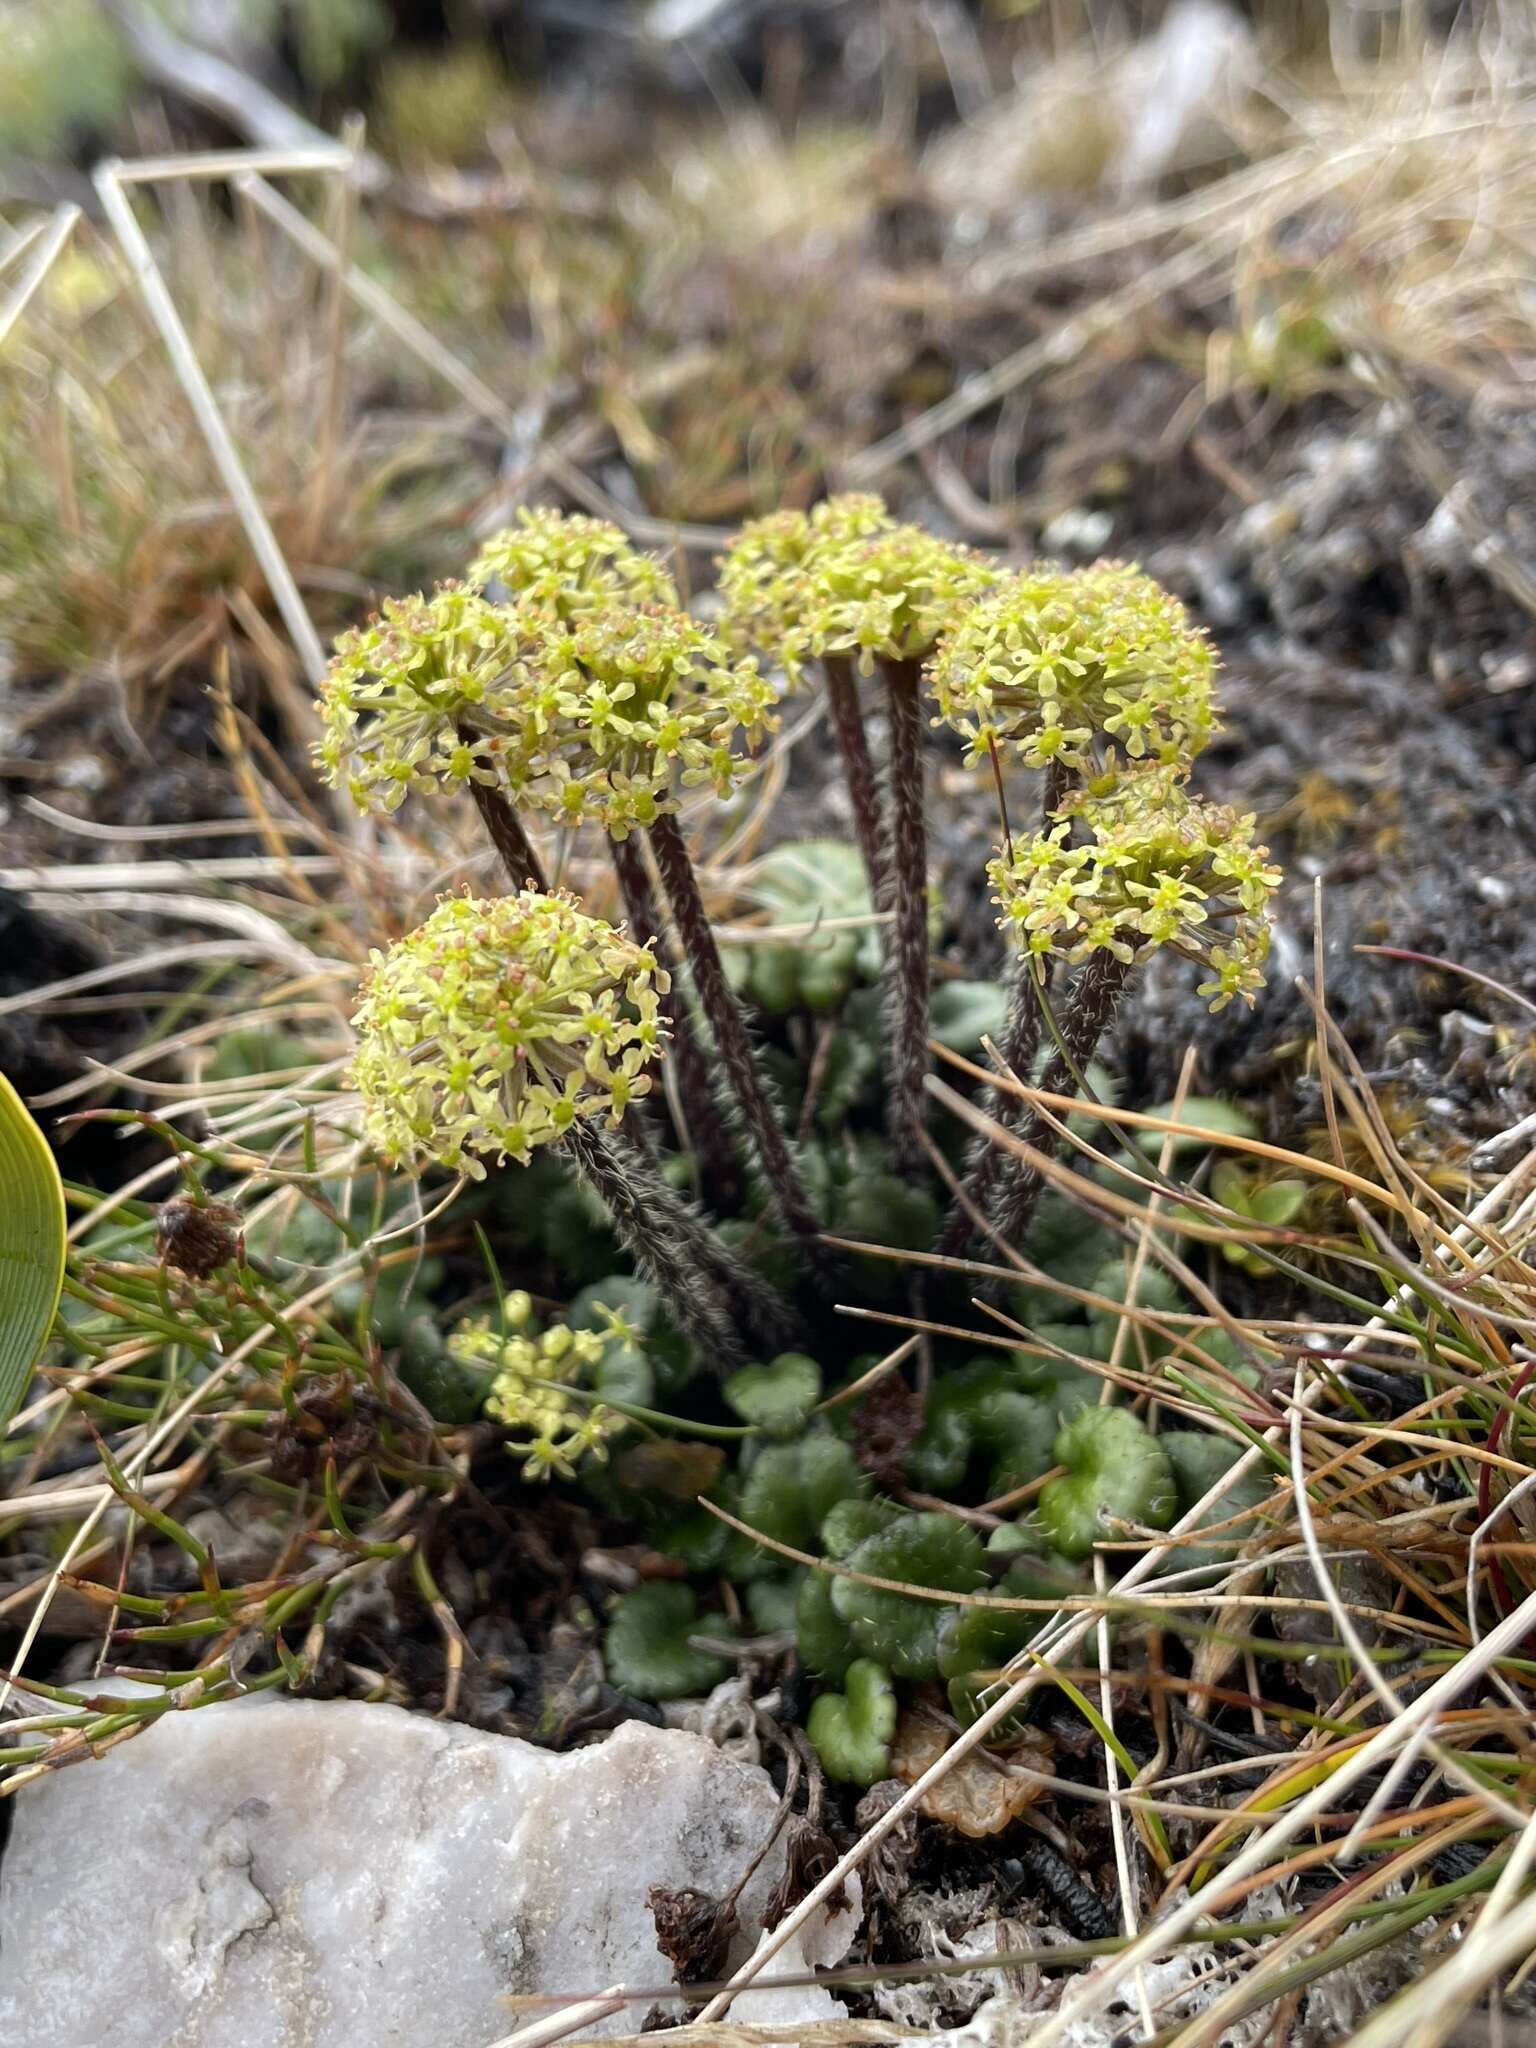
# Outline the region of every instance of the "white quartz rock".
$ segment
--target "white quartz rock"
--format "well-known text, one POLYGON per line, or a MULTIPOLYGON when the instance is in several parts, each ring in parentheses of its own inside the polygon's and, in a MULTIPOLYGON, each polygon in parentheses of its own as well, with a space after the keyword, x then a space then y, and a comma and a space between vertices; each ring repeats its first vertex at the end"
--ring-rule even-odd
MULTIPOLYGON (((651 1884, 727 1893, 765 1839, 778 1804, 768 1776, 687 1733, 628 1722, 598 1745, 556 1756, 519 1741, 373 1704, 255 1700, 178 1714, 104 1758, 51 1775, 19 1793, 0 1877, 0 2042, 54 2048, 489 2048, 521 2023, 506 1994, 669 1984, 645 1898, 651 1884)), ((787 2022, 833 2018, 844 2010, 824 1990, 788 1989, 741 2001, 739 2018, 787 2022)), ((742 1926, 733 1965, 757 1944, 765 1896, 783 1869, 777 1843, 739 1901, 742 1926)), ((812 1924, 808 1953, 823 1965, 844 1954, 857 1926, 857 1898, 832 1924, 812 1924)), ((807 1951, 794 1941, 764 1975, 804 1971, 807 1951)), ((632 2007, 600 2031, 638 2029, 646 2009, 632 2007)))

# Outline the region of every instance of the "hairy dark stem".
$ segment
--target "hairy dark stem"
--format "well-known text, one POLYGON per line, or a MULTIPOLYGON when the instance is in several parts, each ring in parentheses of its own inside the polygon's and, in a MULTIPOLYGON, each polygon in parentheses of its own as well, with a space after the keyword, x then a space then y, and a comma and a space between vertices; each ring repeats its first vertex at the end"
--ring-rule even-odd
POLYGON ((912 662, 883 663, 890 710, 890 791, 892 826, 894 928, 886 956, 886 1022, 891 1069, 887 1112, 895 1166, 899 1173, 916 1176, 924 1173, 925 1082, 929 1064, 929 963, 926 843, 919 664, 912 662))
MULTIPOLYGON (((1071 1068, 1083 1069, 1114 1019, 1131 967, 1109 953, 1094 954, 1080 970, 1070 990, 1070 1001, 1060 1021, 1061 1037, 1070 1062, 1059 1047, 1045 1071, 1041 1084, 1043 1092, 1072 1095, 1078 1086, 1071 1068)), ((1046 1183, 1040 1168, 1022 1159, 1010 1158, 1006 1179, 991 1220, 1003 1241, 1017 1249, 1023 1241, 1046 1183)), ((1020 1132, 1022 1139, 1047 1158, 1054 1156, 1061 1143, 1060 1134, 1048 1125, 1038 1111, 1032 1111, 1020 1132)))
MULTIPOLYGON (((989 1134, 978 1132, 970 1142, 961 1189, 948 1212, 936 1249, 947 1257, 963 1253, 974 1231, 973 1212, 985 1214, 997 1180, 1009 1155, 989 1134)), ((1036 987, 1033 956, 1021 952, 1017 960, 1006 1033, 999 1050, 1007 1070, 1028 1086, 1044 1029, 1043 1013, 1036 987)), ((1013 1126, 1022 1106, 1018 1097, 1005 1088, 989 1089, 984 1105, 987 1114, 1004 1129, 1013 1126)))
POLYGON ((863 860, 872 904, 879 907, 884 892, 887 866, 884 823, 875 768, 862 715, 853 660, 845 655, 826 655, 822 661, 831 720, 842 763, 852 811, 855 833, 863 860))
POLYGON ((648 1186, 660 1186, 660 1203, 678 1212, 678 1228, 689 1227, 691 1253, 724 1293, 731 1309, 735 1330, 745 1332, 757 1346, 757 1355, 770 1357, 787 1349, 802 1348, 808 1339, 798 1314, 782 1294, 753 1267, 747 1256, 723 1243, 709 1219, 690 1202, 660 1179, 656 1160, 642 1125, 630 1117, 610 1143, 624 1154, 633 1146, 638 1151, 648 1186))
POLYGON ((673 987, 660 1004, 670 1036, 669 1061, 677 1080, 679 1105, 686 1130, 679 1134, 696 1154, 702 1183, 715 1203, 727 1209, 736 1207, 740 1194, 740 1178, 729 1133, 713 1091, 709 1069, 669 953, 640 846, 634 837, 610 841, 611 855, 625 905, 630 932, 636 942, 651 949, 672 977, 673 987))
MULTIPOLYGON (((946 1218, 936 1249, 948 1257, 964 1252, 974 1231, 973 1213, 985 1214, 996 1182, 1008 1158, 1002 1147, 985 1134, 977 1133, 968 1149, 961 1196, 957 1196, 946 1218)), ((1017 955, 1006 1036, 1000 1050, 1008 1071, 1028 1085, 1043 1034, 1044 1014, 1035 978, 1035 961, 1027 952, 1017 955)), ((1074 780, 1072 770, 1053 760, 1045 768, 1041 793, 1040 832, 1051 830, 1056 809, 1064 802, 1074 780)), ((984 1105, 993 1120, 1007 1129, 1016 1124, 1021 1108, 1019 1098, 1007 1090, 992 1089, 984 1105)), ((1049 991, 1054 963, 1047 957, 1041 963, 1045 992, 1049 991)))
MULTIPOLYGON (((530 886, 542 894, 548 885, 538 856, 509 801, 499 788, 471 779, 470 789, 484 826, 514 890, 530 886)), ((465 744, 474 745, 476 737, 468 728, 459 727, 459 737, 465 744)))
POLYGON ((733 1322, 730 1298, 720 1276, 719 1261, 729 1257, 700 1217, 662 1181, 637 1150, 613 1142, 595 1123, 577 1121, 562 1140, 583 1179, 603 1203, 620 1238, 644 1276, 656 1286, 677 1326, 719 1370, 736 1369, 747 1357, 733 1322))
POLYGON ((650 838, 704 1015, 712 1033, 729 1084, 741 1111, 771 1199, 818 1271, 827 1263, 820 1239, 820 1225, 796 1169, 784 1131, 756 1065, 745 1016, 728 981, 683 836, 674 816, 666 815, 649 827, 650 838))

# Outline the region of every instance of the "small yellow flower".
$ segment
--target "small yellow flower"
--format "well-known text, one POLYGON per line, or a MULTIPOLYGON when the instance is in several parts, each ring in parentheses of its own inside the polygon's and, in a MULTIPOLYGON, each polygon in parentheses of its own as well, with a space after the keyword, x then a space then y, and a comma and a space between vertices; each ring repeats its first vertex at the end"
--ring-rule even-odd
POLYGON ((483 1404, 487 1417, 513 1433, 506 1446, 510 1454, 523 1457, 524 1479, 573 1478, 583 1457, 607 1458, 607 1439, 627 1426, 625 1418, 606 1406, 573 1398, 563 1388, 586 1384, 612 1344, 629 1341, 630 1334, 616 1318, 606 1330, 578 1330, 559 1322, 539 1334, 531 1334, 524 1314, 504 1333, 493 1329, 487 1317, 461 1323, 446 1341, 450 1356, 469 1366, 494 1366, 495 1376, 483 1404))
POLYGON ((609 602, 563 627, 551 622, 529 660, 529 687, 539 715, 521 717, 515 704, 491 751, 512 802, 569 823, 596 822, 617 839, 679 809, 678 789, 705 784, 726 796, 750 773, 750 761, 735 748, 738 740, 754 742, 774 727, 774 691, 752 662, 736 659, 724 642, 685 613, 665 606, 634 607, 609 602))
POLYGON ((536 1148, 557 1142, 578 1118, 619 1122, 631 1101, 647 1092, 664 1043, 659 1001, 670 985, 653 954, 562 896, 525 892, 481 901, 464 896, 444 899, 421 927, 373 958, 353 1022, 359 1036, 352 1073, 363 1102, 365 1135, 380 1157, 406 1165, 431 1160, 479 1179, 486 1159, 527 1161, 536 1148))

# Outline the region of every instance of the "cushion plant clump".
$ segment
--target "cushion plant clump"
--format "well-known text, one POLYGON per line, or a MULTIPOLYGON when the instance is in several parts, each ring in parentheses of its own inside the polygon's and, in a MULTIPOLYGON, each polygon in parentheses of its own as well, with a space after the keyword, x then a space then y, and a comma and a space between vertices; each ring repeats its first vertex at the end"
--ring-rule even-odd
MULTIPOLYGON (((717 627, 683 609, 670 571, 606 522, 528 509, 480 550, 467 583, 391 603, 340 643, 322 697, 321 769, 362 806, 391 813, 412 790, 468 795, 515 887, 509 896, 452 897, 372 964, 358 1012, 354 1073, 367 1141, 391 1164, 530 1178, 518 1243, 575 1273, 567 1313, 533 1315, 519 1292, 448 1336, 445 1362, 484 1379, 483 1406, 528 1476, 581 1487, 699 1581, 734 1583, 765 1642, 789 1633, 820 1687, 809 1729, 833 1778, 864 1785, 888 1769, 899 1687, 944 1681, 962 1718, 1101 1546, 1167 1527, 1186 1493, 1231 1447, 1194 1429, 1159 1437, 1130 1407, 1104 1399, 1109 1364, 1152 1372, 1176 1349, 1162 1319, 1194 1317, 1158 1260, 1140 1259, 1129 1349, 1120 1334, 1132 1264, 1114 1222, 1042 1193, 1037 1170, 988 1151, 942 1226, 923 1079, 935 1034, 979 1056, 999 1031, 1014 1068, 1070 1093, 1135 969, 1159 951, 1198 962, 1213 1006, 1255 996, 1277 878, 1246 819, 1187 794, 1188 769, 1215 732, 1214 655, 1174 598, 1130 566, 1018 573, 896 519, 879 499, 853 494, 749 524, 721 562, 717 627), (848 791, 856 847, 826 837, 778 847, 755 866, 747 898, 797 938, 723 949, 680 822, 686 804, 746 791, 777 720, 775 679, 824 689, 848 791), (930 952, 942 939, 928 867, 919 733, 924 697, 982 765, 1004 756, 1042 777, 1040 825, 1007 838, 988 871, 1016 965, 1011 989, 973 981, 930 1002, 930 952), (882 1250, 958 1249, 979 1213, 1035 1263, 1013 1292, 1022 1334, 979 1356, 940 1343, 926 1386, 853 1357, 834 1300, 906 1307, 911 1273, 882 1250), (537 833, 553 825, 607 845, 628 929, 545 887, 537 833), (639 1271, 598 1280, 563 1225, 572 1173, 639 1271), (858 678, 878 675, 891 742, 882 779, 858 678), (1054 1061, 1039 1054, 1047 987, 1061 1044, 1054 1061), (939 1502, 987 1509, 977 1527, 939 1502)), ((679 1698, 726 1675, 689 1583, 664 1578, 615 1600, 604 1637, 610 1681, 643 1699, 679 1698)), ((1237 1370, 1208 1331, 1205 1370, 1237 1370)), ((1249 1184, 1220 1166, 1230 1209, 1249 1184)), ((1039 1154, 1055 1136, 1025 1119, 1039 1154)))

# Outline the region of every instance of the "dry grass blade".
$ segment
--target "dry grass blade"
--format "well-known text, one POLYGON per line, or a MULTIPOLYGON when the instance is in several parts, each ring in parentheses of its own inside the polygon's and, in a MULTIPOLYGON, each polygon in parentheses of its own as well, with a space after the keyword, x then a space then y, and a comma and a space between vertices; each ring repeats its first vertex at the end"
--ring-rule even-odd
POLYGON ((45 229, 40 224, 33 234, 19 235, 0 263, 0 274, 36 240, 36 246, 20 278, 0 308, 0 349, 4 348, 12 330, 24 314, 55 263, 66 247, 80 215, 78 207, 66 205, 59 207, 45 229))

